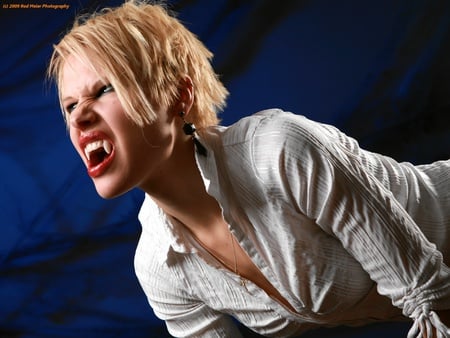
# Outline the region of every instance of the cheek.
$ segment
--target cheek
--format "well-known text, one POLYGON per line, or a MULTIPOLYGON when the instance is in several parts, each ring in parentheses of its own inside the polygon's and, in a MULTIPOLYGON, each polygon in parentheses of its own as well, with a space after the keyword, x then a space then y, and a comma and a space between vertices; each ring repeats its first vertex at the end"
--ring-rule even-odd
POLYGON ((150 128, 134 128, 128 132, 129 137, 125 140, 129 142, 128 146, 131 152, 138 155, 138 157, 142 158, 144 154, 152 154, 152 156, 160 156, 162 152, 165 152, 172 139, 171 135, 164 132, 164 130, 161 130, 159 126, 153 126, 150 128))

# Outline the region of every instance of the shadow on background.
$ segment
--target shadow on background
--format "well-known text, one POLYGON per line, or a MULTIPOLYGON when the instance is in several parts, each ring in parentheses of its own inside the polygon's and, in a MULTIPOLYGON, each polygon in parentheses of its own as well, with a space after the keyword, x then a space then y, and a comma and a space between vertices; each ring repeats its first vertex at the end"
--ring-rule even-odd
MULTIPOLYGON (((107 201, 98 197, 68 139, 59 109, 55 89, 44 82, 45 71, 52 47, 82 8, 94 8, 118 4, 122 1, 100 1, 76 0, 65 10, 7 9, 9 2, 3 0, 0 5, 0 28, 2 32, 0 75, 0 226, 0 337, 43 338, 85 337, 100 338, 112 337, 142 338, 167 336, 164 326, 153 314, 134 275, 133 258, 140 230, 136 216, 143 197, 141 192, 133 191, 119 199, 107 201)), ((434 0, 347 0, 341 1, 207 0, 185 1, 168 1, 179 13, 179 18, 215 52, 214 63, 231 93, 227 110, 221 115, 224 124, 232 123, 241 117, 266 108, 277 107, 337 126, 350 135, 358 138, 364 147, 390 155, 397 159, 420 163, 449 158, 450 141, 449 48, 450 2, 434 0)), ((366 327, 325 329, 309 333, 303 337, 405 337, 409 324, 377 324, 366 327)), ((57 4, 65 1, 53 0, 47 2, 57 4)))

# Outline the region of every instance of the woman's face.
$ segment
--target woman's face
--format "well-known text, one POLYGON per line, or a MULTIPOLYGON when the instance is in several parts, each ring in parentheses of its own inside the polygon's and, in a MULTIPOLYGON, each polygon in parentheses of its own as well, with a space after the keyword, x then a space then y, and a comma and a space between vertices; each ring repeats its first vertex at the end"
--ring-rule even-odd
POLYGON ((163 108, 157 111, 159 118, 152 124, 141 128, 128 118, 118 98, 117 94, 110 84, 101 80, 102 74, 97 73, 74 57, 69 57, 63 68, 60 88, 62 104, 67 117, 71 141, 86 166, 88 174, 92 179, 99 194, 105 198, 111 198, 124 193, 135 187, 147 188, 157 183, 166 171, 167 162, 171 157, 176 136, 176 123, 173 115, 163 108))

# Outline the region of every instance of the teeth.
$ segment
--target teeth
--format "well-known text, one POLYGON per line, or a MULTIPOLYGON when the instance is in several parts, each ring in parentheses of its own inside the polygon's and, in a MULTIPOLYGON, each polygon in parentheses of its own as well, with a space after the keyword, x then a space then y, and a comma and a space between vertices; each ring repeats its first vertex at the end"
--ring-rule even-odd
POLYGON ((103 148, 106 153, 109 154, 110 154, 112 150, 112 146, 108 141, 104 140, 99 140, 87 144, 84 150, 85 154, 87 159, 90 160, 90 156, 91 152, 92 152, 99 149, 99 148, 103 148))
POLYGON ((108 141, 104 140, 103 143, 103 147, 106 153, 109 154, 110 154, 112 150, 112 146, 108 141))

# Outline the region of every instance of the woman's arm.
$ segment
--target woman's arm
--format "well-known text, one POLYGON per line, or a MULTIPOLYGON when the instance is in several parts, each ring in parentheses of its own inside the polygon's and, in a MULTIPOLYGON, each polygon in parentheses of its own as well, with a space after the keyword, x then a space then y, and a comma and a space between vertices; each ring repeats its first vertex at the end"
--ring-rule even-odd
POLYGON ((278 167, 283 169, 286 177, 282 178, 286 188, 290 191, 299 210, 312 219, 325 231, 339 239, 344 247, 363 267, 378 286, 378 292, 391 298, 394 305, 403 309, 404 315, 415 319, 418 331, 422 330, 424 325, 432 325, 446 331, 450 337, 448 329, 442 327, 437 316, 431 314, 433 308, 450 308, 450 271, 442 261, 442 255, 433 244, 429 242, 410 216, 387 189, 365 169, 358 156, 338 146, 326 131, 316 123, 297 116, 290 115, 283 120, 279 133, 272 132, 261 138, 280 137, 279 143, 284 144, 278 167))

